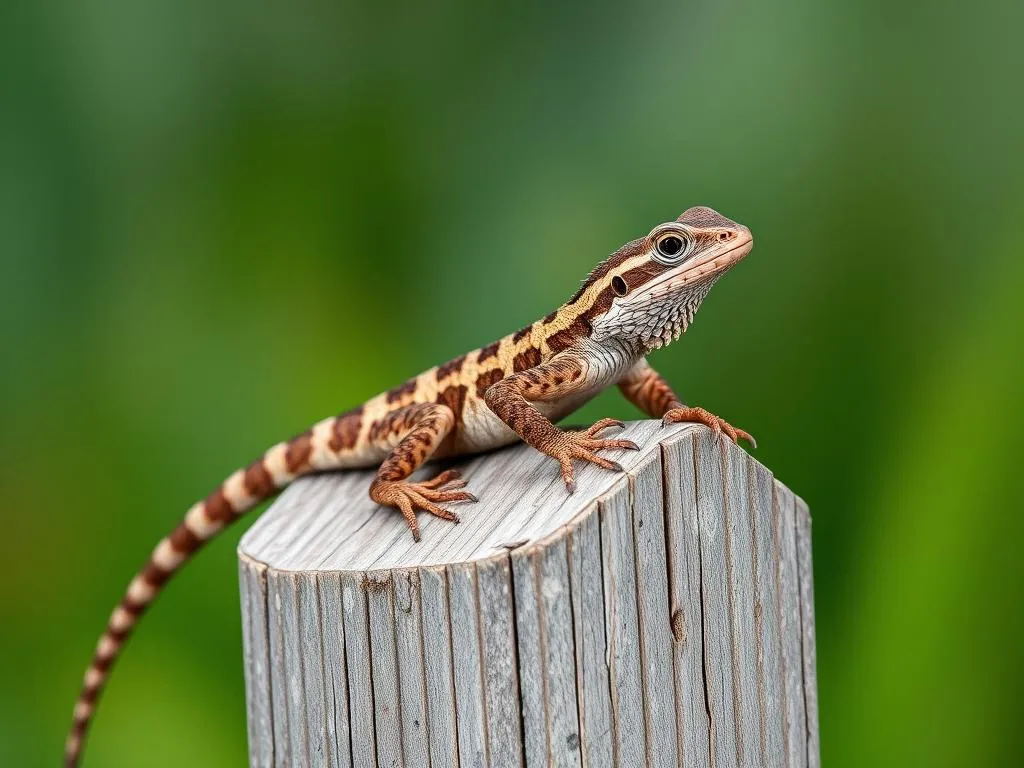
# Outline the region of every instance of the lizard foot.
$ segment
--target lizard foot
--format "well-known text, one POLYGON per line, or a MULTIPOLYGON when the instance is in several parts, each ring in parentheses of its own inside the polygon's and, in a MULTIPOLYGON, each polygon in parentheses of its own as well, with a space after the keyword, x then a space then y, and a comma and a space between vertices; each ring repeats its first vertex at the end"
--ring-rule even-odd
POLYGON ((478 501, 476 497, 468 491, 460 490, 467 485, 457 470, 448 470, 427 481, 421 482, 375 480, 371 485, 369 493, 371 499, 381 505, 396 508, 401 512, 412 533, 414 540, 418 542, 421 538, 420 529, 416 517, 416 510, 426 511, 435 516, 457 524, 461 521, 457 515, 444 507, 440 506, 438 502, 478 501))
POLYGON ((692 422, 704 424, 712 430, 717 438, 724 432, 735 444, 742 438, 750 443, 751 447, 756 448, 756 442, 750 434, 743 430, 734 427, 723 419, 702 408, 696 407, 683 407, 670 410, 663 415, 663 424, 686 422, 692 422))
POLYGON ((617 449, 639 450, 638 446, 630 440, 616 439, 601 439, 596 436, 609 427, 624 427, 624 422, 607 418, 597 422, 587 429, 576 432, 563 432, 559 442, 549 454, 559 461, 563 480, 569 493, 573 493, 576 488, 573 470, 573 459, 580 459, 609 470, 622 471, 621 465, 597 455, 596 450, 617 449))

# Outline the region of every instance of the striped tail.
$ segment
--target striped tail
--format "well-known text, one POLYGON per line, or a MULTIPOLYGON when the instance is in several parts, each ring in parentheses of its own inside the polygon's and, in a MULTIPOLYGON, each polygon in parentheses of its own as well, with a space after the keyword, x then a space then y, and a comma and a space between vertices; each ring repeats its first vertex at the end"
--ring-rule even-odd
POLYGON ((289 441, 277 444, 245 469, 237 470, 215 491, 188 511, 182 523, 156 546, 146 564, 131 581, 122 600, 114 610, 99 641, 84 679, 65 749, 65 766, 74 768, 79 762, 87 729, 91 722, 100 693, 125 642, 143 614, 173 574, 209 540, 260 502, 272 496, 296 478, 309 472, 346 466, 353 457, 351 450, 355 441, 353 429, 358 432, 358 411, 324 420, 305 433, 289 441))

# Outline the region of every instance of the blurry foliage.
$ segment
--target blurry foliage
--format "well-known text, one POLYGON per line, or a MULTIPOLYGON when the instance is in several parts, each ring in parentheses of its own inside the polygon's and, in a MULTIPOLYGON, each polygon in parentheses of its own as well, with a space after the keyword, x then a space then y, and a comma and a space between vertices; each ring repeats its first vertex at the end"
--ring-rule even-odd
MULTIPOLYGON (((0 12, 0 480, 3 490, 0 765, 45 766, 57 761, 77 685, 102 621, 147 551, 197 497, 265 446, 427 367, 545 315, 605 254, 694 203, 710 204, 753 228, 757 249, 715 290, 688 336, 654 360, 688 399, 722 413, 760 438, 757 456, 810 503, 814 516, 822 743, 826 765, 1009 765, 1020 758, 1022 531, 1019 478, 1024 428, 1023 101, 1020 96, 1022 5, 1004 0, 930 4, 793 0, 772 4, 640 3, 599 10, 587 3, 521 5, 501 13, 477 3, 383 5, 99 0, 91 3, 6 4, 0 12)), ((240 529, 217 542, 176 581, 133 640, 101 708, 86 764, 116 766, 234 765, 243 760, 245 733, 234 548, 240 529)), ((577 418, 637 415, 611 392, 577 418)))

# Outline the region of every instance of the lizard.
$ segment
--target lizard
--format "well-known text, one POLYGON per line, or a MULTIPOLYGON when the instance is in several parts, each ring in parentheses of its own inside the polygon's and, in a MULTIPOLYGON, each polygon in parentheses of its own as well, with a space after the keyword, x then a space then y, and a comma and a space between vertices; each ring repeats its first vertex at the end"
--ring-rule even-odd
POLYGON ((634 442, 600 436, 608 429, 624 423, 607 417, 582 430, 564 430, 554 425, 612 384, 647 416, 671 422, 699 422, 737 442, 754 438, 703 408, 687 406, 647 361, 647 354, 679 338, 715 282, 752 250, 751 230, 706 207, 697 206, 618 249, 591 272, 571 298, 547 316, 492 343, 430 369, 348 411, 320 421, 292 439, 275 444, 251 464, 232 473, 215 491, 191 507, 175 529, 159 542, 111 614, 85 674, 65 748, 65 765, 72 768, 79 762, 87 730, 113 664, 137 622, 174 573, 209 540, 242 515, 301 476, 315 472, 378 467, 368 491, 373 502, 399 510, 416 541, 421 540, 417 512, 425 512, 456 524, 460 520, 447 504, 477 500, 457 471, 449 468, 429 480, 414 482, 409 478, 426 460, 480 453, 521 440, 556 460, 568 493, 575 491, 574 462, 585 462, 618 472, 623 467, 598 452, 639 448, 634 442))

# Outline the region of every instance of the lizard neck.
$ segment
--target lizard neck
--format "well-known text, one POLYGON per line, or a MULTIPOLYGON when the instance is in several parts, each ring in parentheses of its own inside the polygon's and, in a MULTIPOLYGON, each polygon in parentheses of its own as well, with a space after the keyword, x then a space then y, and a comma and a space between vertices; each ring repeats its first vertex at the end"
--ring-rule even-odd
POLYGON ((568 301, 533 326, 541 329, 544 342, 545 359, 567 350, 577 350, 586 355, 607 354, 619 359, 636 361, 652 350, 672 341, 686 330, 695 309, 684 308, 666 315, 666 324, 645 328, 629 329, 636 332, 609 333, 594 322, 610 309, 615 298, 610 289, 596 291, 581 290, 568 301))

